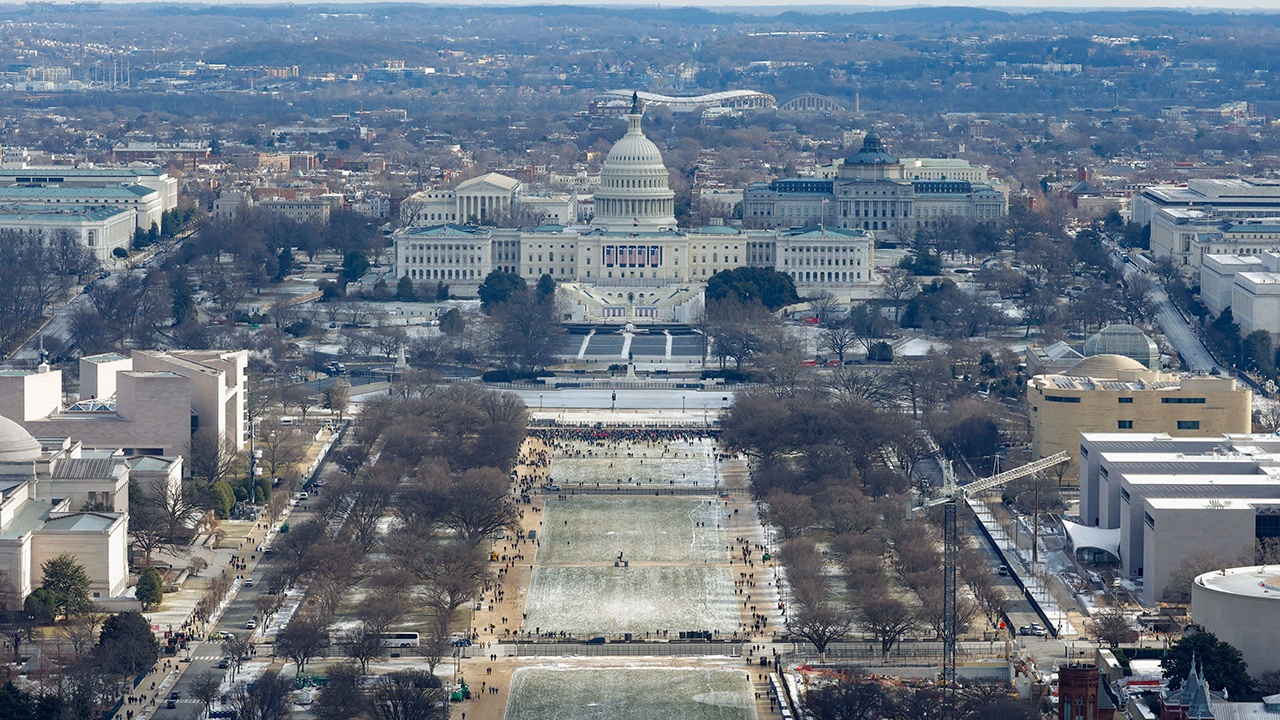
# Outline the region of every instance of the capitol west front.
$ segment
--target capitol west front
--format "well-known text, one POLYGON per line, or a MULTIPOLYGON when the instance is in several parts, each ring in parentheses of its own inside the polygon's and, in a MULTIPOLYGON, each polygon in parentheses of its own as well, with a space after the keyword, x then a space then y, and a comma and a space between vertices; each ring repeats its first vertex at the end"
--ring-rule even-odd
POLYGON ((408 276, 416 284, 444 282, 455 296, 474 295, 479 284, 493 269, 517 273, 532 285, 545 273, 557 282, 572 311, 573 321, 624 322, 636 319, 654 322, 689 322, 702 306, 702 292, 707 278, 719 271, 745 266, 769 267, 791 275, 802 297, 824 291, 843 298, 874 284, 874 238, 871 230, 831 227, 815 223, 809 227, 744 231, 718 223, 693 230, 678 229, 674 214, 674 198, 659 148, 642 133, 642 114, 637 102, 627 116, 628 131, 609 151, 594 198, 595 216, 586 226, 545 225, 521 230, 446 223, 412 225, 394 233, 394 277, 408 276))

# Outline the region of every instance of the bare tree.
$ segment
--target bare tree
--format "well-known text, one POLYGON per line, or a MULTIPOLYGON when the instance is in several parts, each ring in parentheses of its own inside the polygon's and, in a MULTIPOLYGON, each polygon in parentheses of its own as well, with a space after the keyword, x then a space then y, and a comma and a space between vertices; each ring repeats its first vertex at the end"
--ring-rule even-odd
POLYGON ((254 607, 258 614, 262 616, 265 621, 269 622, 271 617, 277 612, 280 606, 281 602, 279 595, 261 594, 254 599, 254 607))
POLYGON ((1165 599, 1175 602, 1189 602, 1191 598, 1191 589, 1195 577, 1204 573, 1249 563, 1251 558, 1236 557, 1210 550, 1203 550, 1186 555, 1172 570, 1163 593, 1165 599))
POLYGON ((367 674, 369 664, 376 659, 386 655, 386 650, 383 645, 381 634, 362 628, 349 631, 343 636, 341 643, 344 655, 357 663, 362 674, 367 674))
POLYGON ((817 524, 819 517, 809 498, 781 489, 775 489, 765 499, 766 516, 769 523, 778 529, 784 539, 791 539, 800 537, 808 530, 817 524))
POLYGON ((231 438, 220 439, 215 431, 205 427, 191 436, 190 466, 193 478, 203 482, 207 485, 211 485, 226 478, 240 458, 240 452, 231 438))
POLYGON ((230 704, 239 720, 286 720, 290 714, 290 706, 289 697, 294 689, 294 682, 289 678, 281 676, 277 671, 268 670, 253 683, 251 689, 247 686, 239 687, 231 693, 230 704))
POLYGON ((902 269, 894 268, 885 274, 880 294, 894 309, 894 323, 897 324, 900 320, 900 313, 902 308, 911 297, 918 291, 919 287, 916 279, 902 269))
POLYGON ((826 648, 833 642, 847 635, 854 623, 854 614, 830 601, 821 601, 814 603, 804 603, 793 606, 788 613, 787 626, 790 633, 814 644, 818 652, 825 659, 826 648))
POLYGON ((360 676, 364 671, 348 662, 328 667, 326 674, 326 682, 314 704, 312 710, 320 720, 356 720, 364 717, 369 707, 369 702, 360 684, 360 676))
POLYGON ((834 295, 829 292, 821 291, 808 301, 816 319, 823 325, 833 322, 837 317, 839 313, 839 305, 834 295))
POLYGON ((225 639, 222 644, 223 650, 228 659, 233 680, 238 672, 252 653, 251 643, 248 637, 240 637, 232 636, 225 639))
POLYGON ((284 413, 288 413, 290 408, 299 406, 302 401, 309 393, 305 385, 298 384, 280 385, 276 390, 277 399, 281 406, 284 413))
POLYGON ((458 477, 444 493, 444 511, 441 519, 445 526, 455 530, 468 544, 477 545, 498 530, 512 528, 518 521, 518 512, 510 499, 510 482, 505 474, 494 468, 479 468, 470 470, 458 477))
POLYGON ((846 355, 852 350, 856 342, 856 337, 853 329, 847 322, 838 322, 826 325, 819 331, 818 342, 818 348, 834 354, 843 366, 846 355))
POLYGON ((357 617, 361 621, 365 632, 380 637, 384 636, 394 624, 404 617, 409 609, 406 600, 406 596, 400 593, 393 592, 375 592, 367 596, 361 603, 357 610, 357 617))
POLYGON ((307 393, 299 396, 297 403, 303 421, 305 422, 307 414, 311 408, 315 407, 318 403, 320 398, 315 394, 307 393))
POLYGON ((145 565, 150 566, 153 554, 167 546, 169 537, 166 525, 157 508, 144 497, 136 498, 130 513, 127 532, 131 543, 143 555, 145 565))
POLYGON ((387 674, 373 689, 372 715, 378 720, 443 720, 447 717, 448 705, 445 701, 445 692, 438 677, 420 670, 404 670, 387 674))
POLYGON ((296 617, 279 632, 275 645, 278 654, 282 654, 294 661, 297 666, 298 675, 304 673, 307 662, 321 651, 328 639, 326 623, 316 614, 307 614, 300 618, 296 617))
POLYGON ((203 705, 206 716, 212 705, 220 696, 221 677, 211 670, 205 670, 193 676, 189 685, 189 691, 192 697, 203 705))
POLYGON ((408 344, 408 336, 404 327, 399 325, 391 325, 384 319, 380 320, 371 336, 372 344, 385 358, 392 358, 400 349, 408 344))
POLYGON ((278 393, 273 393, 268 388, 258 387, 246 394, 245 409, 249 422, 255 424, 268 415, 270 408, 278 402, 278 393))
POLYGON ((454 615, 461 606, 474 597, 489 576, 486 558, 482 557, 477 547, 462 542, 443 542, 436 539, 431 546, 415 552, 420 559, 416 564, 415 573, 421 585, 420 594, 423 601, 433 612, 437 627, 437 636, 446 636, 454 615))
POLYGON ((187 567, 188 573, 191 577, 199 577, 201 573, 208 568, 208 561, 203 557, 197 555, 192 557, 189 562, 187 567))
POLYGON ((1115 607, 1102 609, 1094 613, 1090 619, 1090 630, 1096 640, 1107 643, 1109 647, 1116 648, 1123 643, 1134 641, 1137 637, 1137 633, 1133 627, 1133 620, 1122 610, 1115 607))
POLYGON ((107 617, 103 614, 90 612, 71 618, 58 627, 60 635, 70 643, 74 655, 78 657, 83 656, 91 650, 97 639, 98 630, 107 617))
POLYGON ((265 432, 256 439, 256 446, 262 453, 261 462, 271 477, 280 477, 304 458, 305 443, 297 430, 274 423, 268 423, 265 432))
POLYGON ((854 367, 842 367, 835 370, 828 378, 827 383, 830 388, 845 398, 851 398, 865 400, 876 406, 885 407, 895 405, 899 399, 900 394, 896 379, 892 373, 880 370, 854 367))
POLYGON ((859 601, 857 609, 860 624, 875 637, 881 646, 882 656, 886 659, 893 645, 906 633, 915 627, 917 622, 915 615, 906 604, 884 592, 866 593, 859 601))
POLYGON ((337 415, 339 421, 343 418, 349 406, 351 385, 345 381, 339 380, 325 389, 323 393, 323 407, 330 410, 337 415))

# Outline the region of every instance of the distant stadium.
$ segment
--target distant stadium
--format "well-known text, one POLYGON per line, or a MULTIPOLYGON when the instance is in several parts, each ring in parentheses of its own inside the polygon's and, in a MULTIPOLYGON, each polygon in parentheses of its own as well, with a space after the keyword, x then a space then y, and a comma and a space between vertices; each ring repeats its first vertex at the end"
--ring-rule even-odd
POLYGON ((588 107, 592 115, 623 115, 629 112, 633 93, 647 106, 666 106, 673 112, 700 112, 709 108, 752 109, 771 109, 776 107, 776 98, 770 94, 749 90, 732 90, 693 96, 671 96, 644 91, 622 90, 609 90, 596 95, 588 107))

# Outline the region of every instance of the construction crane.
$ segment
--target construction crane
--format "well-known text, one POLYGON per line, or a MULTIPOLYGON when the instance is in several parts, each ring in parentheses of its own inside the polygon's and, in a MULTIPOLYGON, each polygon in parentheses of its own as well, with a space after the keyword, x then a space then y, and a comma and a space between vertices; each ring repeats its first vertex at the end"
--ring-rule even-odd
POLYGON ((978 480, 962 486, 958 486, 949 462, 942 462, 943 474, 942 494, 921 501, 913 510, 922 510, 940 505, 944 506, 944 599, 943 656, 943 681, 948 688, 954 687, 956 679, 956 663, 958 628, 957 581, 958 534, 957 525, 957 509, 959 501, 995 489, 1012 481, 1069 461, 1069 452, 1064 451, 987 478, 978 480))

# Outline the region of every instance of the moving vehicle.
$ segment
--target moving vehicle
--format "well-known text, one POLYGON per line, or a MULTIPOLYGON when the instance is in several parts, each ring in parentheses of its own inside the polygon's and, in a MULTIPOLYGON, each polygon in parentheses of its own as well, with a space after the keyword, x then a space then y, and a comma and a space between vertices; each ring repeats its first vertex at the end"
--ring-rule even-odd
POLYGON ((383 635, 381 643, 383 647, 420 647, 420 635, 416 632, 393 632, 383 635))

